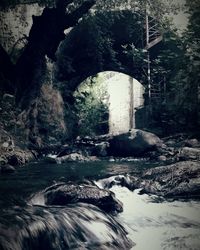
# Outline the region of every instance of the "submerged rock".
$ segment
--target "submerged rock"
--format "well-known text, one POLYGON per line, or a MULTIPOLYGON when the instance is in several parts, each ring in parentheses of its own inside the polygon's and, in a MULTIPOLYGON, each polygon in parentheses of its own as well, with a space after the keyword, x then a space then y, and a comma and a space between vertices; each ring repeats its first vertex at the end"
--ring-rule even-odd
POLYGON ((115 194, 112 192, 108 190, 101 189, 98 187, 94 185, 90 184, 62 184, 58 185, 55 185, 51 187, 46 189, 44 193, 45 200, 45 204, 50 205, 66 205, 74 203, 81 202, 95 205, 103 210, 107 212, 122 212, 123 210, 123 206, 121 202, 115 198, 115 194))
POLYGON ((110 154, 116 156, 140 156, 149 151, 155 150, 158 147, 162 144, 160 139, 154 134, 144 131, 136 129, 133 129, 126 133, 114 136, 109 142, 110 144, 110 154))

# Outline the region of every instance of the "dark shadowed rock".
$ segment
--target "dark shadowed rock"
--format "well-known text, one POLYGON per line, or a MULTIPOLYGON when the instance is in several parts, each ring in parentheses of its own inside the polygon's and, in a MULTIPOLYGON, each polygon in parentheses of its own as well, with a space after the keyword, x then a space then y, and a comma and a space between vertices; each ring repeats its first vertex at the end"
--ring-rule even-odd
POLYGON ((73 149, 72 150, 72 146, 66 144, 66 145, 63 146, 61 150, 57 155, 57 157, 62 157, 71 153, 72 153, 73 149))
POLYGON ((7 163, 7 159, 3 156, 4 157, 0 157, 0 166, 3 165, 5 165, 7 163))
POLYGON ((184 161, 183 162, 179 162, 171 165, 158 167, 150 169, 144 172, 140 185, 141 188, 143 189, 142 192, 165 196, 166 197, 188 197, 200 196, 200 162, 184 161))
POLYGON ((8 165, 5 165, 1 166, 1 173, 6 174, 7 173, 11 173, 15 172, 15 168, 12 166, 8 165))
POLYGON ((157 149, 157 147, 161 145, 162 144, 160 139, 155 135, 151 133, 144 131, 136 129, 133 129, 126 133, 114 136, 109 142, 110 144, 110 153, 111 155, 120 156, 140 156, 145 153, 149 151, 157 149))
POLYGON ((196 139, 189 139, 185 141, 185 146, 188 147, 193 147, 191 148, 195 147, 193 148, 198 147, 200 146, 200 145, 199 141, 196 139))
POLYGON ((94 148, 92 153, 97 156, 102 157, 103 157, 107 156, 108 152, 109 143, 107 142, 103 142, 95 144, 94 148))
POLYGON ((36 159, 37 155, 38 154, 34 151, 26 150, 22 150, 18 148, 16 148, 13 152, 9 152, 5 154, 6 160, 7 158, 7 162, 9 165, 16 166, 23 165, 28 162, 32 160, 36 159))
POLYGON ((46 202, 44 202, 48 205, 66 205, 74 203, 81 202, 95 205, 103 210, 107 212, 122 212, 123 210, 122 203, 118 200, 115 197, 114 193, 108 190, 101 189, 96 186, 92 185, 82 184, 62 184, 60 185, 56 185, 51 187, 46 190, 44 195, 45 197, 46 202))

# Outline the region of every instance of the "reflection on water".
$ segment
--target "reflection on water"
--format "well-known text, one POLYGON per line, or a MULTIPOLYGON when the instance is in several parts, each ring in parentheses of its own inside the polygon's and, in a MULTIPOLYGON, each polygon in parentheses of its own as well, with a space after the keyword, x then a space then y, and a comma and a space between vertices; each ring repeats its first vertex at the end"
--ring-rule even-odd
POLYGON ((200 202, 194 201, 183 202, 179 201, 169 202, 164 201, 160 203, 155 202, 156 196, 142 195, 138 195, 139 189, 132 192, 124 187, 114 186, 111 190, 115 193, 117 198, 123 202, 124 206, 124 212, 118 215, 120 221, 122 221, 129 233, 129 237, 137 244, 133 249, 138 250, 144 250, 148 249, 159 250, 174 250, 178 249, 189 250, 200 250, 200 202))

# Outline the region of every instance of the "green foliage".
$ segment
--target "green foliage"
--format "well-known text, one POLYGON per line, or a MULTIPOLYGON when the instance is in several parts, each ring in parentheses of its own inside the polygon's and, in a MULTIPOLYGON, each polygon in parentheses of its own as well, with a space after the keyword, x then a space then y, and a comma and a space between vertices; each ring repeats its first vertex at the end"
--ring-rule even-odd
MULTIPOLYGON (((125 49, 122 47, 132 43, 136 48, 142 48, 142 30, 143 26, 139 15, 126 10, 127 11, 107 11, 84 17, 80 23, 69 33, 66 39, 60 47, 59 50, 57 65, 58 65, 58 75, 59 79, 66 79, 72 76, 81 76, 81 80, 85 79, 90 76, 102 71, 117 71, 127 73, 129 70, 131 75, 136 67, 137 61, 133 66, 133 57, 127 53, 124 53, 125 49)), ((131 50, 131 46, 126 49, 131 50)))
MULTIPOLYGON (((162 81, 166 83, 166 92, 160 101, 160 105, 155 105, 154 101, 158 101, 152 99, 153 109, 153 114, 156 118, 159 124, 164 124, 165 129, 169 130, 171 125, 173 127, 171 131, 189 130, 197 128, 200 123, 200 112, 199 107, 200 102, 198 93, 200 88, 199 84, 200 82, 200 74, 199 70, 200 66, 200 50, 199 46, 200 24, 200 4, 198 0, 196 1, 186 1, 187 13, 189 17, 189 23, 187 28, 182 35, 174 28, 169 19, 161 19, 165 22, 162 23, 163 39, 162 43, 150 49, 151 69, 151 79, 152 85, 155 85, 162 81)), ((141 49, 135 48, 134 44, 128 44, 130 45, 123 46, 124 52, 131 58, 143 67, 143 68, 147 73, 146 53, 141 49)), ((164 91, 164 86, 161 86, 161 91, 164 91)))
POLYGON ((167 16, 173 14, 171 13, 176 14, 179 9, 180 9, 181 5, 177 1, 171 0, 97 0, 96 3, 95 7, 97 11, 106 10, 110 9, 111 10, 116 10, 129 9, 140 14, 141 15, 145 16, 147 9, 150 16, 154 17, 160 24, 165 25, 166 17, 167 16))
POLYGON ((104 85, 101 78, 97 76, 98 77, 91 77, 85 80, 74 94, 75 100, 75 106, 78 118, 78 125, 79 129, 78 134, 81 136, 91 136, 104 134, 108 132, 108 108, 106 87, 104 85))
POLYGON ((200 123, 199 98, 199 90, 200 74, 199 70, 200 66, 200 58, 199 37, 200 25, 199 21, 200 11, 200 6, 199 1, 193 1, 191 2, 187 1, 187 12, 189 16, 189 23, 187 28, 184 33, 180 36, 177 32, 169 30, 164 36, 164 44, 163 49, 160 50, 159 56, 152 61, 152 66, 153 70, 152 75, 152 80, 156 81, 159 78, 156 76, 165 76, 167 83, 167 91, 166 102, 163 108, 162 112, 166 113, 168 118, 166 120, 171 120, 175 129, 189 130, 197 129, 200 123))

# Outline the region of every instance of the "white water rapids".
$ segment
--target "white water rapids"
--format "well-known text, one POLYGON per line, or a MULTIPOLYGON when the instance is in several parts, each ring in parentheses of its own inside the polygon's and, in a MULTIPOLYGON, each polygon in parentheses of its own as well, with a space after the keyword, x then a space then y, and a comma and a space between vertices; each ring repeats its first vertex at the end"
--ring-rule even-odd
POLYGON ((179 250, 177 249, 186 250, 200 250, 200 201, 179 201, 167 202, 169 201, 158 202, 156 196, 143 195, 139 195, 139 189, 133 192, 124 187, 114 186, 111 189, 119 200, 123 202, 124 211, 118 215, 118 219, 125 227, 128 232, 129 236, 137 245, 132 248, 135 250, 179 250))

